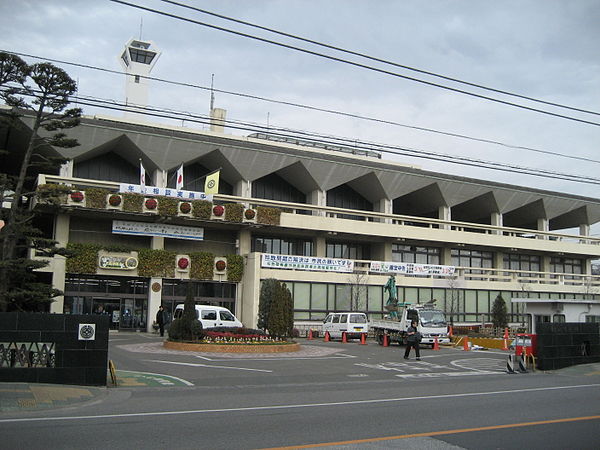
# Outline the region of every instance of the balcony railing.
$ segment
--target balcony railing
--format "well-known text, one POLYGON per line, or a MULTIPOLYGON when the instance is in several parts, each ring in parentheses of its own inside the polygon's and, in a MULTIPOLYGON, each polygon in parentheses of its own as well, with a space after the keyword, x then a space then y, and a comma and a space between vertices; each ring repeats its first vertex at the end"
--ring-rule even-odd
MULTIPOLYGON (((422 217, 401 215, 359 210, 355 210, 333 207, 236 196, 219 194, 214 194, 213 197, 216 202, 235 202, 244 204, 248 208, 255 208, 261 206, 278 208, 286 213, 308 215, 335 218, 344 218, 351 217, 356 220, 416 227, 503 236, 524 239, 538 239, 572 243, 600 245, 600 237, 576 235, 537 230, 498 226, 466 222, 452 221, 422 217)), ((63 184, 82 189, 89 187, 97 187, 117 192, 120 186, 119 182, 64 177, 40 174, 38 178, 38 185, 47 184, 63 184)))

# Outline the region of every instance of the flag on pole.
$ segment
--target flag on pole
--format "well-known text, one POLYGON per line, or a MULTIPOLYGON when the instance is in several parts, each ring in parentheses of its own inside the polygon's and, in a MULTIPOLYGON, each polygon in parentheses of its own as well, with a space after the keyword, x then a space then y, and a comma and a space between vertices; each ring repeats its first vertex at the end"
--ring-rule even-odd
POLYGON ((142 193, 145 193, 145 187, 146 183, 145 176, 145 170, 141 160, 140 158, 140 184, 142 193))
POLYGON ((183 188, 184 183, 183 178, 183 162, 180 167, 177 171, 176 188, 178 190, 182 190, 183 188))
POLYGON ((207 175, 205 181, 204 192, 207 194, 218 194, 219 188, 219 181, 220 169, 207 175))

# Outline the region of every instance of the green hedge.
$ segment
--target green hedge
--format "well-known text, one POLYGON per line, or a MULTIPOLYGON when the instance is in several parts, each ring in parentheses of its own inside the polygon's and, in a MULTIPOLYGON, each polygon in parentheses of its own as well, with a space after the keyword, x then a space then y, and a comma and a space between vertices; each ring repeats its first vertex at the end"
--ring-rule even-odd
POLYGON ((227 270, 227 280, 233 282, 240 282, 242 279, 244 270, 243 259, 242 255, 237 255, 226 255, 228 265, 227 270))
POLYGON ((193 212, 193 216, 198 219, 209 220, 211 217, 212 206, 213 206, 212 202, 204 200, 194 200, 192 202, 193 212))
POLYGON ((85 190, 86 202, 86 207, 100 209, 106 209, 107 201, 108 190, 100 188, 88 188, 85 190))
POLYGON ((158 200, 158 211, 159 215, 166 216, 176 216, 178 212, 179 199, 174 198, 170 197, 160 197, 156 200, 158 200))
POLYGON ((123 211, 134 212, 142 212, 143 208, 144 196, 140 194, 130 193, 123 193, 123 211))
POLYGON ((225 205, 225 218, 227 221, 241 223, 243 218, 244 206, 238 203, 229 203, 225 205))
POLYGON ((138 275, 141 277, 159 277, 174 278, 175 274, 175 259, 176 253, 171 251, 163 250, 142 249, 138 251, 139 262, 138 267, 138 275))
POLYGON ((68 257, 66 261, 66 270, 68 273, 89 274, 95 274, 98 266, 98 253, 102 248, 102 246, 98 244, 80 243, 70 243, 67 244, 67 248, 71 253, 72 256, 68 257))
POLYGON ((213 280, 213 267, 215 255, 209 252, 195 252, 189 254, 191 261, 190 277, 194 279, 213 280))
POLYGON ((262 224, 271 225, 280 225, 280 220, 281 210, 276 208, 265 207, 259 206, 257 209, 257 222, 262 224))

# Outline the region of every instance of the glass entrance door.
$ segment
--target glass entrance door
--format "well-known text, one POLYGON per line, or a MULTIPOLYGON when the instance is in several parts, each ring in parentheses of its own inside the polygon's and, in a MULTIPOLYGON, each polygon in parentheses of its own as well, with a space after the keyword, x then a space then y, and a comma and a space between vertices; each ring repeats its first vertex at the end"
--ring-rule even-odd
POLYGON ((119 329, 121 305, 120 306, 121 300, 117 298, 93 298, 92 310, 94 314, 100 314, 109 315, 109 324, 110 329, 119 329))

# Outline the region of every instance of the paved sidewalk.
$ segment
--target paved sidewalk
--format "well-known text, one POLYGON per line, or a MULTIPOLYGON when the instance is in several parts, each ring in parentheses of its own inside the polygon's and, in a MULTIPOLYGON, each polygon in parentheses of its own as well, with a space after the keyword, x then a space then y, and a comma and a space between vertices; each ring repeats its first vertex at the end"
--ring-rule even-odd
POLYGON ((107 388, 103 387, 74 386, 66 385, 23 383, 0 383, 0 413, 20 411, 33 411, 43 409, 52 409, 70 406, 102 398, 107 395, 107 388))

